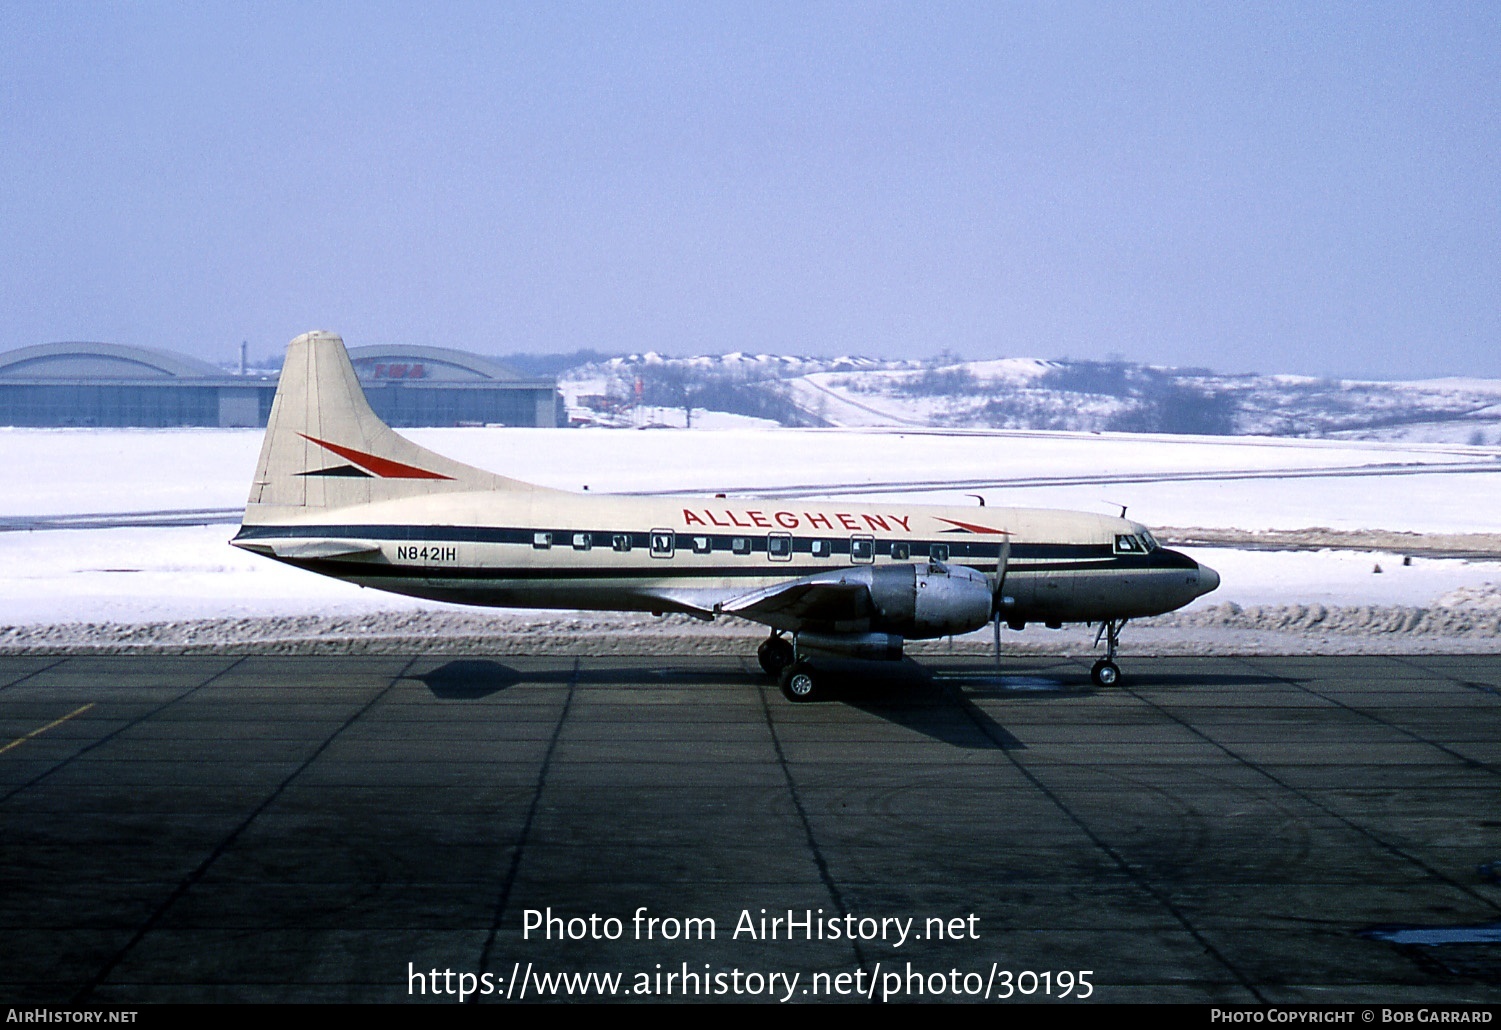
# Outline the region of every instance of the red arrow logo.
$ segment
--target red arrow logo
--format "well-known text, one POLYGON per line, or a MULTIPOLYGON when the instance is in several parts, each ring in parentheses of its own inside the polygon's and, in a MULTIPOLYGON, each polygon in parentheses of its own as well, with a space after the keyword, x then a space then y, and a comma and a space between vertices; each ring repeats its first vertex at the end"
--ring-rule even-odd
POLYGON ((939 517, 939 521, 946 522, 966 532, 990 535, 1009 535, 1009 531, 996 529, 975 524, 939 517))
POLYGON ((304 438, 360 466, 382 478, 451 480, 451 477, 413 466, 376 456, 299 433, 304 438))

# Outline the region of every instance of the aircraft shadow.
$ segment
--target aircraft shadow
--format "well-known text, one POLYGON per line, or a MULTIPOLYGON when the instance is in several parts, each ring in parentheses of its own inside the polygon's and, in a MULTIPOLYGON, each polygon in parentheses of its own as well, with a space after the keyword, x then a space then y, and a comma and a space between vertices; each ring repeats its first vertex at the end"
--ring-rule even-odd
POLYGON ((842 703, 947 744, 964 749, 1026 750, 1026 745, 976 705, 953 683, 934 675, 930 669, 911 659, 890 663, 827 662, 819 664, 825 673, 829 701, 842 703))
MULTIPOLYGON (((892 663, 841 661, 819 663, 827 675, 828 701, 847 705, 956 747, 971 749, 1023 749, 1027 746, 971 701, 968 696, 1008 696, 1016 691, 974 689, 986 678, 982 675, 962 677, 938 676, 918 662, 907 659, 892 663)), ((409 678, 423 683, 434 697, 445 700, 478 701, 521 683, 549 684, 660 685, 678 682, 729 685, 745 684, 747 675, 737 670, 709 672, 691 669, 595 666, 577 670, 571 664, 521 671, 491 659, 456 659, 409 678)), ((1007 677, 1019 682, 1027 678, 1007 677)))
POLYGON ((1050 697, 1089 697, 1097 692, 1088 674, 1069 661, 1017 662, 1011 660, 998 670, 991 664, 951 666, 935 663, 932 674, 936 680, 963 698, 1021 699, 1043 695, 1050 697))
MULTIPOLYGON (((934 674, 941 681, 962 688, 966 696, 986 698, 1015 698, 1044 693, 1056 697, 1085 697, 1100 693, 1101 689, 1094 686, 1088 672, 1082 669, 1052 667, 1028 671, 1009 669, 999 674, 991 671, 941 670, 934 674)), ((1139 670, 1128 666, 1122 678, 1121 689, 1160 687, 1179 688, 1226 686, 1271 686, 1286 682, 1286 679, 1262 674, 1160 673, 1139 670)))
POLYGON ((509 667, 491 660, 477 659, 460 659, 446 663, 420 675, 408 677, 422 682, 435 697, 446 700, 476 700, 490 696, 529 678, 509 667))
POLYGON ((480 700, 522 682, 547 685, 578 684, 603 685, 661 685, 682 682, 723 685, 743 684, 747 676, 738 670, 716 672, 688 669, 595 666, 577 670, 569 663, 552 668, 521 671, 491 659, 456 659, 424 673, 407 677, 422 682, 435 697, 447 700, 480 700))
POLYGON ((1128 670, 1121 680, 1125 687, 1147 686, 1158 687, 1233 686, 1271 686, 1286 683, 1288 679, 1260 674, 1139 673, 1128 670))

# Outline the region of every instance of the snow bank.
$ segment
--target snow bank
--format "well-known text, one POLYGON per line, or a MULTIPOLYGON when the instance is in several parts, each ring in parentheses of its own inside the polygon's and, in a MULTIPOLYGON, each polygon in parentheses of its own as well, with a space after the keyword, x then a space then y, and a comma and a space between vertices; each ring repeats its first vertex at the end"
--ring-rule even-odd
MULTIPOLYGON (((197 619, 135 623, 103 622, 0 627, 0 654, 98 654, 145 653, 280 654, 399 654, 584 656, 713 654, 742 656, 750 663, 765 629, 735 619, 710 626, 687 617, 577 613, 529 614, 438 611, 414 611, 342 616, 315 615, 197 619)), ((1490 653, 1501 643, 1501 606, 1487 602, 1435 608, 1302 605, 1244 607, 1231 603, 1131 623, 1122 635, 1123 662, 1133 655, 1203 654, 1490 653)), ((1093 634, 1080 626, 1052 632, 1035 626, 1022 633, 1003 632, 1002 654, 1060 654, 1086 657, 1094 655, 1093 634)), ((990 654, 994 645, 987 631, 958 638, 908 643, 910 655, 990 654)))
MULTIPOLYGON (((1126 635, 1127 652, 1275 652, 1495 648, 1501 564, 1468 560, 1497 550, 1501 463, 1443 447, 1231 438, 1157 438, 1083 434, 802 431, 635 432, 493 429, 410 430, 413 439, 464 461, 546 485, 603 492, 727 491, 741 495, 811 484, 829 496, 887 497, 905 502, 973 504, 972 489, 993 504, 1109 511, 1118 503, 1149 524, 1184 526, 1185 551, 1221 572, 1222 588, 1180 613, 1131 625, 1126 635), (1174 473, 1245 469, 1306 471, 1336 469, 1329 477, 1174 482, 1174 473), (1161 482, 1049 485, 1046 478, 1122 471, 1161 471, 1161 482), (1397 475, 1365 475, 1373 465, 1407 474, 1435 462, 1450 470, 1397 475), (1458 460, 1482 461, 1484 470, 1452 471, 1458 460), (994 484, 983 488, 952 485, 965 480, 994 484)), ((759 628, 743 624, 704 626, 646 617, 474 611, 395 597, 305 573, 228 547, 232 525, 0 532, 0 651, 98 650, 449 651, 464 653, 568 653, 583 640, 592 653, 751 653, 759 628)), ((243 502, 262 434, 243 430, 0 430, 0 450, 10 478, 0 517, 207 508, 233 510, 243 502)), ((1005 635, 1007 650, 1088 653, 1091 636, 1078 628, 1005 635)), ((913 648, 989 651, 988 634, 913 648)))

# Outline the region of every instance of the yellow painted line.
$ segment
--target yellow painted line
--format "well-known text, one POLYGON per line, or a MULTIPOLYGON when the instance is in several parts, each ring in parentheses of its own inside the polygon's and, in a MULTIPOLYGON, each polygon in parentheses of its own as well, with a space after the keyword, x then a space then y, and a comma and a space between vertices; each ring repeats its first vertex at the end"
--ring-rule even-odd
POLYGON ((0 749, 0 755, 37 736, 85 712, 94 707, 96 703, 88 703, 68 714, 42 727, 14 740, 0 749))

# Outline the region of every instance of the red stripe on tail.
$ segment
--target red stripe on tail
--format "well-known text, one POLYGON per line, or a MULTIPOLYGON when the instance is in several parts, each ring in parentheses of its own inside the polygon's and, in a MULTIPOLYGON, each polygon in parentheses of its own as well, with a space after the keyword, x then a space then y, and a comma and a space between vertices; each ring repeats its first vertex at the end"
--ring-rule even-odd
POLYGON ((451 477, 349 448, 299 433, 304 438, 360 466, 382 478, 451 480, 451 477))

